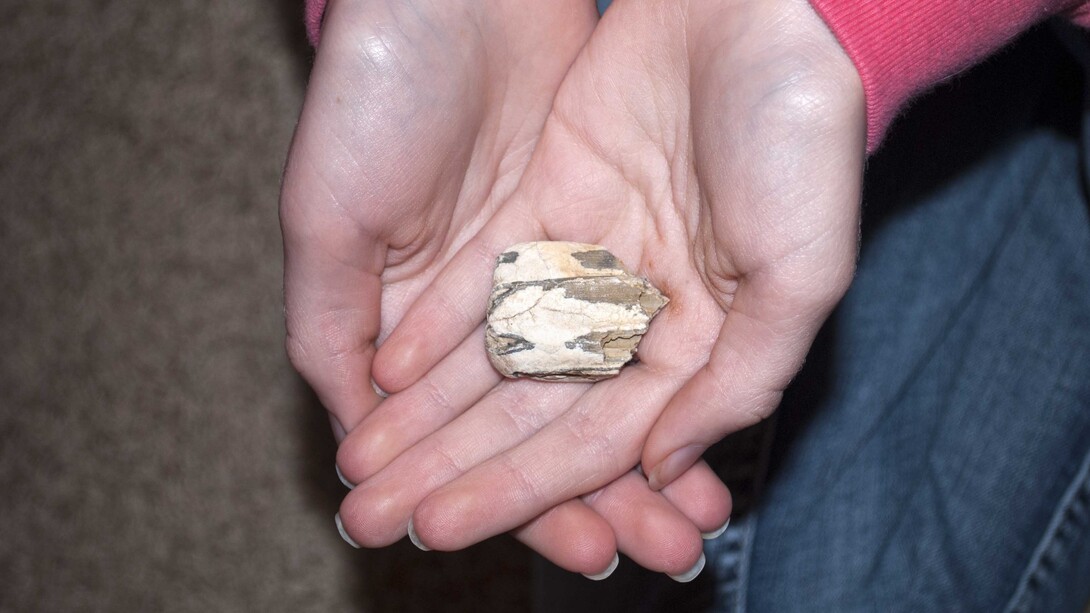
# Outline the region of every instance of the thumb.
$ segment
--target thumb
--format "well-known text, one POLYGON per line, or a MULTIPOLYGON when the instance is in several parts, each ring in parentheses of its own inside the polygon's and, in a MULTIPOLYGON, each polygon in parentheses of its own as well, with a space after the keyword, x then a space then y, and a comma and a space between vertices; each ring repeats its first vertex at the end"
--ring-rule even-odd
POLYGON ((381 400, 371 384, 370 372, 380 323, 382 280, 387 244, 339 211, 358 208, 357 203, 340 201, 318 170, 322 166, 312 161, 321 158, 313 153, 314 147, 307 139, 306 124, 302 124, 286 165, 280 204, 280 214, 284 245, 284 292, 287 354, 293 366, 310 385, 330 414, 333 429, 338 441, 358 424, 381 400))
POLYGON ((816 334, 850 282, 854 255, 853 249, 845 262, 834 263, 826 274, 826 289, 819 295, 810 297, 803 302, 786 297, 789 293, 783 282, 766 275, 745 278, 739 287, 722 326, 708 362, 675 394, 651 430, 642 454, 642 466, 652 489, 658 490, 672 482, 697 462, 706 449, 728 434, 752 425, 770 416, 780 403, 784 390, 801 367, 816 334))
POLYGON ((749 74, 752 89, 727 87, 732 83, 747 82, 729 69, 707 72, 709 81, 693 82, 694 157, 706 199, 708 261, 720 264, 721 275, 704 270, 709 287, 728 287, 727 278, 738 283, 731 298, 719 300, 727 312, 707 363, 674 395, 650 432, 643 449, 642 466, 653 490, 665 487, 690 467, 708 447, 727 435, 768 417, 780 403, 784 390, 801 367, 818 330, 847 289, 853 275, 858 244, 865 124, 862 87, 854 67, 821 20, 802 2, 797 41, 782 38, 797 28, 780 29, 775 44, 760 43, 747 51, 779 68, 749 74), (785 49, 796 49, 808 60, 799 65, 783 61, 785 49), (781 67, 794 76, 783 81, 781 67))

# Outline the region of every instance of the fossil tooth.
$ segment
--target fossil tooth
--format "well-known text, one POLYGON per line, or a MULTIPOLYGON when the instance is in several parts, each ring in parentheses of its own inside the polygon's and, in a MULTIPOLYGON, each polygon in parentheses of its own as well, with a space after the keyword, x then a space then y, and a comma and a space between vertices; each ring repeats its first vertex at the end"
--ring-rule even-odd
POLYGON ((639 343, 651 320, 669 300, 647 280, 629 273, 614 255, 602 246, 569 242, 540 241, 514 245, 497 258, 486 328, 486 347, 493 366, 506 377, 527 377, 542 380, 594 381, 617 375, 623 366, 633 361, 639 343))

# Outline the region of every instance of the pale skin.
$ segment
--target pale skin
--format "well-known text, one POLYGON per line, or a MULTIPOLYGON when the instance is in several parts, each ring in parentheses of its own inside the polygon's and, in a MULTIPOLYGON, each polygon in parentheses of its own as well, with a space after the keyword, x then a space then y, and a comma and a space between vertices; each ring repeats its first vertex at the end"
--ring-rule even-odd
POLYGON ((329 6, 315 70, 286 172, 281 211, 285 235, 288 354, 330 411, 341 442, 337 464, 357 486, 340 507, 346 530, 358 543, 379 547, 404 536, 411 521, 420 542, 434 549, 459 549, 506 530, 565 569, 591 574, 602 572, 618 550, 649 569, 677 575, 691 569, 701 555, 701 533, 713 532, 730 514, 730 495, 698 455, 715 441, 772 413, 818 329, 850 283, 858 240, 859 192, 864 152, 863 96, 855 69, 818 17, 803 0, 617 1, 598 25, 591 2, 401 3, 342 0, 329 6), (672 298, 640 346, 641 363, 595 385, 503 380, 487 365, 481 331, 494 258, 509 245, 528 240, 570 240, 604 245, 672 298), (371 379, 393 395, 384 401, 371 387, 371 379))

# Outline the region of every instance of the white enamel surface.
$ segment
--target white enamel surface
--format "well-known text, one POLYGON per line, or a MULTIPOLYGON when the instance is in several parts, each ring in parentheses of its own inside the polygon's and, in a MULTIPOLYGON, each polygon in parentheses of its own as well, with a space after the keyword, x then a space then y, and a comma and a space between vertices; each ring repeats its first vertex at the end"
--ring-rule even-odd
POLYGON ((639 288, 638 296, 656 290, 621 268, 587 268, 574 256, 581 253, 606 251, 602 246, 567 242, 536 242, 516 245, 505 251, 495 269, 492 302, 488 316, 489 357, 497 370, 506 376, 524 376, 581 380, 601 378, 615 375, 632 357, 632 352, 611 342, 608 352, 589 338, 638 338, 645 333, 653 315, 646 312, 639 302, 621 303, 577 297, 588 295, 585 291, 571 291, 572 279, 614 278, 602 282, 629 284, 639 288), (530 348, 520 349, 517 344, 533 344, 530 348), (518 257, 508 258, 512 252, 518 257))
POLYGON ((495 285, 511 283, 577 277, 591 277, 614 276, 628 273, 622 269, 600 269, 586 268, 571 254, 575 253, 604 250, 602 246, 571 242, 546 242, 540 241, 515 245, 505 251, 519 254, 515 262, 498 264, 495 270, 493 280, 495 285))
POLYGON ((534 344, 534 349, 496 357, 506 365, 508 371, 527 373, 598 368, 605 365, 604 355, 571 347, 565 345, 593 332, 617 333, 621 335, 642 334, 646 329, 650 319, 637 305, 628 306, 602 302, 594 303, 567 298, 563 287, 545 291, 539 286, 529 286, 515 291, 496 308, 489 320, 494 332, 499 335, 509 334, 519 336, 534 344))

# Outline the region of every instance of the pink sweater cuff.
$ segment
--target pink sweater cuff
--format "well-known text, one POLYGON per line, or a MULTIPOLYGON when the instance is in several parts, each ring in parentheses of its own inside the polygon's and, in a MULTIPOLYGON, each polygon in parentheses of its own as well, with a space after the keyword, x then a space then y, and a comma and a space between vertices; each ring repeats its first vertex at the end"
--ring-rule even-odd
POLYGON ((305 7, 305 22, 308 38, 312 46, 317 47, 319 43, 320 37, 322 20, 326 5, 326 0, 306 0, 305 7))
MULTIPOLYGON (((856 66, 865 90, 868 127, 868 153, 875 150, 901 107, 914 95, 976 63, 1008 42, 1031 25, 1077 4, 1074 0, 810 0, 812 5, 826 22, 856 66)), ((1071 16, 1086 23, 1086 6, 1081 6, 1071 16)))

